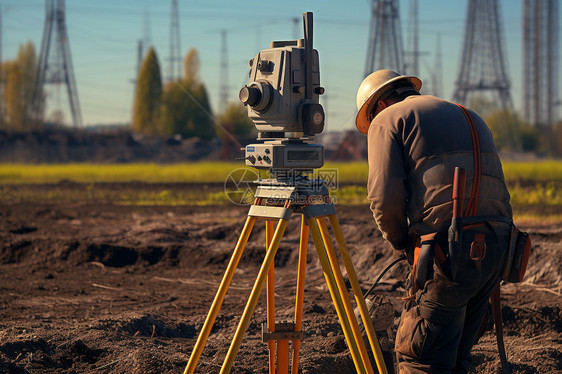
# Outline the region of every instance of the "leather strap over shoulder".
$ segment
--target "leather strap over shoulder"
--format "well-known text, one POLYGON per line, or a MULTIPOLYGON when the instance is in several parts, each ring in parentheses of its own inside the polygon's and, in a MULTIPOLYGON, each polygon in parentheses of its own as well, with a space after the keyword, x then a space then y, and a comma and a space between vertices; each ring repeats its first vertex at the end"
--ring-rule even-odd
POLYGON ((473 148, 474 168, 474 178, 469 202, 464 215, 466 217, 471 216, 475 216, 477 211, 477 202, 480 186, 482 169, 481 168, 481 152, 479 139, 475 123, 467 108, 459 104, 457 104, 465 116, 468 122, 471 134, 473 148))

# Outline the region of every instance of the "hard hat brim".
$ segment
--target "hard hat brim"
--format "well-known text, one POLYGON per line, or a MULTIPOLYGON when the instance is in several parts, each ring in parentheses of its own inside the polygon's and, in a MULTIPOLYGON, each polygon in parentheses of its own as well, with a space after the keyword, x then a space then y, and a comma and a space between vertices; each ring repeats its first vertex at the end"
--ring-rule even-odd
POLYGON ((401 80, 406 79, 410 81, 418 92, 421 89, 422 83, 420 79, 414 76, 399 76, 389 80, 375 90, 363 104, 359 110, 356 117, 356 127, 359 132, 363 134, 367 134, 370 126, 370 122, 368 116, 372 109, 372 107, 386 90, 390 86, 395 82, 401 80))

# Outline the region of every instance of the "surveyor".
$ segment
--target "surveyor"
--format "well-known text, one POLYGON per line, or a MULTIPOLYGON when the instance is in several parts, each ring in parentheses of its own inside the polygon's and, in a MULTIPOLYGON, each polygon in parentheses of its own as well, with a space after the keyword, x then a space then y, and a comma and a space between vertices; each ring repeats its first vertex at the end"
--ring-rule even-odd
POLYGON ((509 225, 502 223, 465 228, 462 238, 462 251, 455 277, 451 279, 451 263, 447 259, 447 231, 451 223, 454 167, 466 169, 466 193, 464 205, 468 204, 475 168, 473 139, 468 117, 472 118, 476 129, 481 159, 481 178, 476 200, 476 215, 490 215, 511 218, 512 211, 500 161, 491 133, 484 121, 473 111, 465 112, 457 104, 432 96, 420 94, 421 80, 414 76, 406 76, 390 70, 379 70, 366 77, 358 89, 356 128, 368 137, 368 157, 369 167, 368 194, 374 218, 384 238, 397 251, 406 255, 411 266, 416 261, 414 248, 425 234, 446 232, 436 237, 445 238, 427 270, 429 278, 417 291, 415 282, 410 282, 410 294, 405 303, 395 341, 396 357, 400 373, 467 373, 471 364, 470 350, 476 341, 485 315, 490 295, 499 281, 509 239, 509 225), (477 257, 472 257, 471 244, 481 249, 477 257))

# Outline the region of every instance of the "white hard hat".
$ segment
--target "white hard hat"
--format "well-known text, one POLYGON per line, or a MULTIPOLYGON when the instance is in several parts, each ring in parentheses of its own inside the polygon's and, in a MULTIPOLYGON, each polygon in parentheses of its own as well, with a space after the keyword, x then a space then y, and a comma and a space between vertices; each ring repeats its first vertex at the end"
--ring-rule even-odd
POLYGON ((357 94, 357 104, 358 112, 356 118, 356 127, 360 133, 367 134, 370 124, 369 116, 374 106, 383 93, 392 86, 392 83, 401 80, 409 80, 418 92, 423 84, 420 79, 414 76, 407 76, 401 75, 391 70, 382 69, 372 73, 364 79, 359 88, 357 94))

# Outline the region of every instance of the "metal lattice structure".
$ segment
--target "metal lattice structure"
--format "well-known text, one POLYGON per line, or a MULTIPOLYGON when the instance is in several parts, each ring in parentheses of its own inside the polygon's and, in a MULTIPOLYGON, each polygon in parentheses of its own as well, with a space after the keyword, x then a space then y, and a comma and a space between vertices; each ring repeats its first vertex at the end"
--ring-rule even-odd
POLYGON ((171 16, 170 27, 170 52, 169 61, 168 80, 177 79, 181 76, 181 51, 180 36, 179 17, 178 4, 177 0, 172 0, 170 18, 171 16))
POLYGON ((365 68, 365 77, 375 70, 384 69, 390 69, 399 72, 404 72, 404 55, 400 24, 399 15, 399 4, 398 0, 372 0, 372 16, 370 26, 369 40, 367 56, 365 68))
POLYGON ((46 0, 46 20, 39 59, 36 85, 34 90, 33 103, 35 120, 39 120, 42 115, 43 107, 43 89, 46 84, 65 84, 67 89, 68 99, 74 127, 82 127, 82 119, 70 50, 69 41, 65 20, 65 5, 64 0, 46 0))
POLYGON ((138 39, 137 44, 137 61, 136 65, 135 78, 131 81, 136 85, 142 64, 143 59, 148 48, 150 47, 151 43, 150 20, 148 11, 146 10, 144 14, 144 19, 142 31, 143 35, 141 39, 138 39))
POLYGON ((419 74, 419 42, 418 1, 416 0, 410 0, 409 8, 408 29, 408 46, 410 50, 407 54, 409 58, 409 61, 406 66, 406 71, 405 73, 416 76, 419 74))
POLYGON ((513 115, 513 105, 510 90, 510 82, 507 72, 507 63, 505 55, 502 25, 498 0, 469 0, 465 29, 464 42, 459 72, 453 97, 455 101, 463 105, 469 106, 474 95, 484 95, 490 92, 494 103, 499 103, 499 107, 503 109, 507 116, 509 140, 513 149, 519 148, 518 126, 513 115))
POLYGON ((228 82, 228 59, 227 50, 227 31, 222 29, 221 34, 221 50, 220 54, 221 58, 220 69, 220 75, 219 79, 220 83, 219 92, 219 113, 223 113, 226 109, 228 100, 228 93, 229 89, 228 82))
POLYGON ((4 127, 3 126, 3 108, 2 104, 3 100, 3 92, 4 86, 2 66, 2 62, 3 38, 3 33, 2 14, 2 10, 0 6, 0 128, 4 127))
POLYGON ((436 46, 435 59, 433 67, 431 76, 432 88, 432 94, 438 97, 443 97, 443 91, 442 78, 443 74, 442 65, 442 56, 441 39, 441 35, 437 35, 436 46))
MULTIPOLYGON (((558 91, 558 0, 524 0, 523 21, 523 113, 525 121, 536 126, 543 127, 550 135, 557 119, 558 91)), ((550 153, 554 151, 552 141, 547 146, 550 153)))

